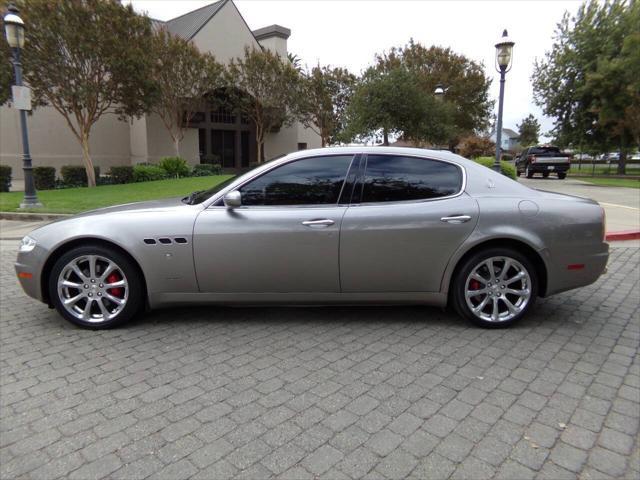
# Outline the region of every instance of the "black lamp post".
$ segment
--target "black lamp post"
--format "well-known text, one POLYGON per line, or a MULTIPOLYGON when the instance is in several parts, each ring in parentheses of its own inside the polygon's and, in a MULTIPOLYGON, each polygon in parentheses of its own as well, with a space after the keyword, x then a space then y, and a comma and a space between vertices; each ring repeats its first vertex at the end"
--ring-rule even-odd
POLYGON ((496 68, 500 75, 499 107, 496 130, 496 155, 494 165, 494 170, 500 172, 501 143, 504 94, 505 75, 511 68, 513 47, 515 43, 508 38, 507 30, 505 29, 499 42, 495 45, 496 49, 496 68))
MULTIPOLYGON (((3 18, 6 38, 13 55, 13 61, 15 76, 15 84, 18 88, 22 86, 22 73, 20 57, 22 49, 24 45, 24 22, 18 15, 18 9, 13 5, 8 6, 8 12, 3 18)), ((23 149, 23 166, 25 190, 24 200, 19 207, 25 209, 32 208, 42 207, 37 198, 32 172, 32 162, 29 147, 26 112, 23 108, 19 110, 23 149)))

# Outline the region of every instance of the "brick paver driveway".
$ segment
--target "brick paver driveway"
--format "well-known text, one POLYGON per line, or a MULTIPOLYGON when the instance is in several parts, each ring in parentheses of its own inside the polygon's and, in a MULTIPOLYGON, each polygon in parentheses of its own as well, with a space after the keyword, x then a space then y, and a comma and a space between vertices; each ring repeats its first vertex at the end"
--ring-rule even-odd
POLYGON ((476 329, 439 309, 417 307, 391 308, 254 309, 202 308, 154 312, 122 329, 89 333, 67 325, 52 311, 24 297, 12 274, 13 251, 2 252, 0 478, 141 478, 313 478, 573 478, 638 477, 639 359, 639 250, 614 248, 608 274, 593 286, 540 301, 533 315, 511 330, 476 329))

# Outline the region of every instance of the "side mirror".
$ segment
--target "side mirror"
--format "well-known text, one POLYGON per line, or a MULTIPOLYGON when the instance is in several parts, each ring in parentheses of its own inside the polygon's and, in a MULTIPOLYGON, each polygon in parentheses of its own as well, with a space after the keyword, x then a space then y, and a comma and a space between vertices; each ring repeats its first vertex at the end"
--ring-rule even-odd
POLYGON ((240 191, 235 190, 226 194, 223 199, 224 203, 227 208, 233 208, 240 207, 242 204, 240 191))

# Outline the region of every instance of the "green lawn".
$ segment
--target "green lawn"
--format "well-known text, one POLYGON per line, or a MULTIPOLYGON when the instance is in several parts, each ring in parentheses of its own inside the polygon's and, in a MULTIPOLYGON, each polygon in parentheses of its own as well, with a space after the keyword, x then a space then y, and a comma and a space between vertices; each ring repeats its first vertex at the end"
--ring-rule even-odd
MULTIPOLYGON (((33 211, 52 213, 75 213, 107 206, 154 199, 181 196, 185 196, 193 191, 207 189, 227 179, 229 175, 217 175, 219 176, 195 177, 117 185, 100 186, 93 188, 78 188, 38 191, 38 197, 44 208, 33 211)), ((0 211, 8 212, 13 211, 23 211, 18 208, 24 196, 23 192, 10 192, 8 193, 0 193, 0 211)))
POLYGON ((633 188, 640 188, 640 180, 636 179, 613 178, 601 177, 570 177, 578 180, 583 181, 597 185, 608 186, 624 187, 633 188))

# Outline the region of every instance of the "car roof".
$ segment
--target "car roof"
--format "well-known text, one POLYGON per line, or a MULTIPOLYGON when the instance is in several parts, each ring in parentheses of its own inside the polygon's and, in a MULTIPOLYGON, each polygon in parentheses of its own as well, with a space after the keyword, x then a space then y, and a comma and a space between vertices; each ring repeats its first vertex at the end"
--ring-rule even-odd
POLYGON ((427 156, 434 159, 451 160, 459 162, 467 160, 447 150, 426 149, 422 148, 382 146, 339 146, 337 147, 330 147, 302 150, 289 154, 284 158, 291 159, 309 156, 349 154, 385 154, 406 155, 427 156))

